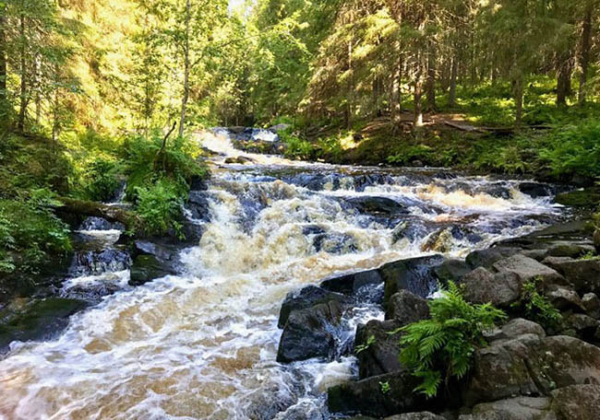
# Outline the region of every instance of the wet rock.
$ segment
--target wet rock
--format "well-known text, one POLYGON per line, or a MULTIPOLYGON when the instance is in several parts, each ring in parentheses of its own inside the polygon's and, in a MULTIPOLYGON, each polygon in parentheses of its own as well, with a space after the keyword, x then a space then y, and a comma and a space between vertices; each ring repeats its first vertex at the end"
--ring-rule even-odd
POLYGON ((123 224, 118 222, 112 223, 107 220, 103 218, 97 217, 87 217, 82 223, 79 230, 114 230, 125 231, 126 229, 123 224))
POLYGON ((489 347, 481 349, 476 352, 470 378, 463 394, 464 401, 468 406, 515 396, 549 395, 553 390, 576 384, 600 384, 600 348, 594 346, 572 337, 562 336, 547 337, 542 339, 532 334, 526 334, 512 340, 500 340, 492 343, 489 347))
POLYGON ((559 194, 555 197, 555 202, 566 206, 588 208, 596 208, 600 199, 600 188, 596 187, 581 189, 559 194))
POLYGON ((391 297, 388 303, 385 318, 389 320, 393 320, 401 327, 430 317, 430 312, 427 300, 406 290, 400 290, 391 297))
POLYGON ((545 184, 534 182, 522 182, 517 185, 517 187, 521 192, 530 196, 533 198, 546 197, 552 196, 554 194, 554 190, 552 186, 545 184))
POLYGON ((550 410, 552 399, 548 397, 517 397, 488 403, 483 403, 474 407, 470 415, 461 415, 458 420, 542 420, 542 416, 550 410))
POLYGON ((521 248, 503 247, 493 247, 487 249, 472 251, 466 258, 466 263, 472 268, 482 267, 487 268, 491 268, 495 262, 512 256, 520 252, 521 248))
POLYGON ((96 275, 106 272, 126 270, 130 267, 132 263, 129 253, 119 249, 113 248, 98 250, 93 250, 76 252, 73 259, 70 271, 71 276, 96 275))
POLYGON ((385 284, 384 295, 384 302, 388 302, 392 295, 403 289, 423 297, 427 296, 438 287, 436 281, 432 268, 440 264, 444 261, 443 257, 439 255, 430 256, 407 259, 397 261, 386 264, 378 269, 385 284))
POLYGON ((314 358, 320 358, 332 361, 335 354, 335 335, 334 330, 338 326, 342 316, 343 308, 339 302, 330 301, 326 303, 318 304, 306 309, 296 310, 291 313, 285 325, 280 341, 276 361, 286 363, 314 358))
POLYGON ((464 288, 464 298, 469 302, 481 304, 486 303, 491 303, 495 306, 502 307, 507 307, 518 300, 521 294, 522 282, 517 274, 509 272, 503 272, 494 274, 482 267, 479 267, 464 276, 461 283, 464 288))
POLYGON ((326 252, 332 254, 342 254, 355 252, 359 249, 354 237, 348 234, 332 232, 316 235, 313 239, 313 245, 316 252, 326 252))
POLYGON ((210 205, 206 193, 202 191, 190 191, 187 202, 185 206, 190 212, 191 216, 194 220, 203 221, 207 222, 210 218, 210 205))
POLYGON ((306 309, 321 303, 326 303, 330 301, 336 301, 340 303, 345 303, 349 302, 349 298, 342 294, 319 287, 311 285, 309 285, 298 291, 295 291, 288 293, 282 305, 278 322, 278 327, 283 329, 291 313, 294 311, 306 309))
POLYGON ((597 419, 600 412, 600 386, 597 384, 579 384, 565 387, 552 392, 553 401, 552 402, 552 412, 554 412, 559 420, 593 420, 597 419))
POLYGON ((385 321, 371 320, 367 324, 358 326, 355 339, 355 353, 359 363, 359 378, 362 379, 387 373, 399 371, 401 367, 398 357, 400 350, 400 346, 399 342, 401 335, 400 333, 390 334, 398 329, 400 325, 393 321, 385 321))
POLYGON ((562 287, 559 287, 546 293, 546 295, 552 305, 561 311, 565 311, 569 310, 573 311, 581 312, 585 311, 581 300, 578 294, 573 290, 562 287))
POLYGON ((386 197, 364 197, 353 197, 345 200, 361 213, 392 215, 397 214, 406 214, 409 212, 406 207, 394 200, 386 197))
POLYGON ((394 179, 390 176, 386 174, 370 174, 368 175, 362 175, 355 177, 354 182, 356 191, 363 192, 366 187, 377 185, 394 185, 395 183, 394 179))
POLYGON ((544 262, 554 267, 558 271, 563 274, 567 281, 572 284, 576 291, 580 293, 600 293, 600 259, 579 260, 565 259, 560 260, 547 258, 544 262))
POLYGON ((356 272, 328 278, 319 283, 321 288, 329 291, 347 295, 351 295, 355 294, 365 287, 370 287, 379 285, 383 283, 383 280, 378 270, 368 270, 356 272))
POLYGON ((254 163, 256 162, 252 159, 248 157, 244 156, 239 156, 237 157, 229 157, 225 159, 224 163, 227 164, 239 164, 243 165, 247 163, 254 163))
POLYGON ((539 280, 547 289, 559 285, 567 285, 563 277, 555 270, 533 259, 517 254, 505 259, 499 260, 493 264, 493 268, 500 273, 511 273, 516 274, 522 283, 532 280, 539 280))
POLYGON ((330 412, 335 413, 355 414, 360 413, 364 415, 376 417, 385 417, 399 413, 423 410, 431 410, 441 406, 442 402, 440 398, 427 399, 424 395, 413 392, 414 388, 419 385, 419 380, 407 372, 401 371, 372 377, 355 382, 351 382, 333 387, 328 389, 328 407, 330 412), (385 388, 382 384, 386 384, 385 388))
POLYGON ((594 232, 593 237, 593 241, 596 252, 600 254, 600 229, 596 229, 594 232))
POLYGON ((175 275, 177 272, 173 267, 166 264, 153 255, 139 255, 134 260, 131 268, 131 272, 129 284, 133 286, 141 285, 156 279, 164 277, 168 275, 175 275))
POLYGON ((472 270, 470 268, 464 260, 454 259, 450 259, 445 261, 440 265, 433 268, 433 271, 438 280, 443 284, 446 284, 450 281, 457 283, 460 282, 464 275, 465 275, 472 270))
POLYGON ((88 304, 82 300, 59 298, 48 298, 36 301, 28 307, 22 312, 12 317, 6 322, 0 325, 0 352, 5 351, 12 341, 20 341, 41 340, 53 338, 68 325, 68 318, 73 314, 85 308, 88 304))
POLYGON ((581 302, 586 314, 596 319, 600 318, 600 298, 596 294, 592 293, 588 293, 583 296, 581 302))
POLYGON ((582 256, 587 255, 594 252, 595 250, 591 244, 589 245, 573 243, 560 243, 550 247, 547 252, 547 256, 552 257, 563 257, 578 258, 582 256))
POLYGON ((429 251, 442 253, 446 253, 451 251, 453 247, 455 238, 452 232, 452 228, 443 228, 429 235, 426 239, 421 245, 420 249, 424 252, 429 252, 429 251))

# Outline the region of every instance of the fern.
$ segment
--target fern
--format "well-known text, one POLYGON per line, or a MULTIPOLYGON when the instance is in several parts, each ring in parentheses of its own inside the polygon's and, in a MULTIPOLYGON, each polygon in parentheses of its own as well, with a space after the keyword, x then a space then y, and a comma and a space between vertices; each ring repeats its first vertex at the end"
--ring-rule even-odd
POLYGON ((476 349, 486 344, 483 335, 484 331, 493 328, 497 322, 504 320, 506 316, 502 311, 495 308, 489 304, 473 305, 465 301, 459 289, 454 283, 450 282, 449 287, 444 293, 443 297, 429 302, 431 318, 410 324, 399 330, 405 332, 400 341, 401 347, 400 362, 409 369, 414 376, 422 380, 421 384, 415 388, 416 392, 424 393, 427 397, 434 397, 443 381, 447 382, 453 377, 460 379, 464 377, 470 369, 473 355, 476 349))

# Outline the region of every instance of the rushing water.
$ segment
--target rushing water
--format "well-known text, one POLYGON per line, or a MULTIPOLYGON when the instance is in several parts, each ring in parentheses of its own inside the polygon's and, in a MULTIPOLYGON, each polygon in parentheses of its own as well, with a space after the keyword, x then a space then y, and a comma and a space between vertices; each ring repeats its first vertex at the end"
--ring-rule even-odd
MULTIPOLYGON (((91 282, 113 281, 125 287, 120 291, 103 299, 98 305, 72 317, 69 327, 54 342, 16 343, 0 363, 0 419, 328 419, 323 392, 329 386, 350 379, 354 374, 354 357, 347 356, 330 363, 312 360, 282 366, 275 361, 280 333, 277 324, 278 311, 286 294, 340 271, 376 267, 387 261, 438 251, 461 257, 474 248, 481 248, 501 238, 527 233, 557 218, 560 210, 551 204, 551 197, 533 198, 519 191, 519 182, 413 171, 342 167, 289 162, 281 158, 252 155, 254 165, 220 165, 225 156, 238 155, 224 137, 208 136, 205 146, 223 154, 215 158, 214 176, 206 193, 210 214, 200 244, 181 252, 186 274, 165 277, 140 287, 126 287, 128 270, 81 277, 67 281, 65 289, 91 282), (408 210, 404 215, 374 215, 356 211, 352 197, 390 197, 408 210), (404 222, 402 232, 393 234, 395 226, 404 222)), ((357 323, 382 316, 379 307, 367 304, 351 311, 345 318, 345 339, 351 336, 357 323)))

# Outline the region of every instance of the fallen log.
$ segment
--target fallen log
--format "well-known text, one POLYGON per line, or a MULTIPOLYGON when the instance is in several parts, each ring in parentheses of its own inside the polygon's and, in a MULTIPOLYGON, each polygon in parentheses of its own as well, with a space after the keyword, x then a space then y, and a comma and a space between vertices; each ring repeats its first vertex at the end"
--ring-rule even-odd
POLYGON ((62 204, 59 210, 69 213, 79 215, 96 217, 100 217, 112 222, 119 222, 128 227, 132 227, 139 225, 140 219, 136 214, 130 211, 98 202, 74 199, 62 197, 58 199, 62 204))

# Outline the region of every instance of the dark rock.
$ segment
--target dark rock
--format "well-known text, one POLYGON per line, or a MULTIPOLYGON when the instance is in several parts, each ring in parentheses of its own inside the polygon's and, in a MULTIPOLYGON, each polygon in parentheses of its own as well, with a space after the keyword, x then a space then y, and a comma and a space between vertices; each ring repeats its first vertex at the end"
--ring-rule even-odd
POLYGON ((137 286, 168 275, 173 275, 178 272, 170 266, 161 261, 153 255, 139 255, 134 259, 131 271, 129 284, 133 286, 137 286))
POLYGON ((446 420, 446 418, 442 416, 434 414, 433 413, 424 411, 425 412, 420 412, 406 413, 395 415, 387 418, 384 420, 446 420))
POLYGON ((548 291, 546 295, 552 305, 561 311, 565 311, 569 310, 574 311, 581 312, 585 311, 580 298, 578 294, 573 290, 562 287, 558 287, 556 289, 548 291))
POLYGON ((600 259, 578 260, 567 259, 561 260, 551 260, 551 264, 547 259, 543 261, 547 262, 557 269, 561 273, 563 274, 568 282, 572 284, 576 291, 580 293, 600 293, 600 259))
POLYGON ((553 401, 552 402, 552 412, 556 414, 556 418, 560 420, 597 420, 600 412, 600 386, 597 384, 579 384, 558 389, 552 392, 553 401))
POLYGON ((334 292, 349 295, 355 294, 362 288, 366 286, 375 286, 383 283, 383 280, 378 270, 367 270, 365 271, 356 272, 328 278, 322 281, 320 285, 323 289, 334 292))
POLYGON ((472 251, 466 258, 466 263, 472 268, 482 267, 487 268, 491 268, 495 262, 512 256, 520 252, 521 248, 503 247, 493 247, 487 249, 472 251))
POLYGON ((399 291, 404 289, 422 297, 426 297, 437 288, 436 280, 431 268, 438 265, 445 261, 443 257, 438 255, 400 260, 386 264, 378 269, 385 284, 384 302, 387 302, 391 296, 399 291))
POLYGON ((321 358, 332 361, 335 354, 335 335, 333 330, 338 326, 342 316, 343 308, 340 303, 333 301, 325 302, 306 309, 296 310, 291 313, 285 325, 278 348, 277 362, 286 363, 314 358, 321 358))
POLYGON ((526 334, 512 340, 500 340, 491 343, 490 347, 481 349, 476 352, 474 363, 469 382, 464 391, 464 401, 468 406, 515 396, 549 395, 552 390, 576 384, 600 384, 600 348, 594 346, 572 337, 562 336, 555 336, 543 338, 530 334, 526 334))
POLYGON ((591 188, 576 190, 559 194, 555 198, 555 202, 566 206, 588 208, 596 208, 600 199, 600 188, 596 187, 591 188))
POLYGON ((460 282, 464 275, 465 275, 472 270, 470 268, 464 260, 454 259, 450 259, 445 261, 440 265, 433 268, 433 271, 438 280, 443 284, 446 284, 450 281, 457 283, 460 282))
POLYGON ((468 302, 481 304, 486 303, 491 303, 496 306, 502 307, 506 307, 515 302, 519 299, 521 294, 522 282, 517 274, 509 272, 503 272, 494 274, 482 267, 479 267, 464 276, 461 283, 464 288, 464 297, 468 302))
POLYGON ((345 200, 362 213, 391 215, 400 214, 404 214, 408 213, 408 209, 403 205, 392 199, 384 197, 352 197, 345 200))
POLYGON ((332 387, 328 389, 328 407, 330 412, 335 413, 355 414, 360 413, 367 416, 380 417, 390 416, 399 413, 430 409, 431 410, 441 406, 442 402, 440 398, 427 399, 423 394, 413 392, 414 388, 419 385, 419 380, 407 372, 399 371, 369 378, 332 387), (387 384, 390 392, 383 392, 383 384, 387 384))
POLYGON ((593 245, 589 245, 573 243, 560 243, 550 247, 547 252, 547 256, 554 257, 565 257, 578 258, 582 256, 587 255, 595 251, 593 245))
POLYGON ((546 197, 552 196, 554 194, 554 190, 552 186, 545 184, 534 182, 522 182, 517 185, 517 187, 521 192, 530 196, 533 198, 546 197))
POLYGON ((278 322, 278 327, 283 329, 290 315, 293 311, 306 309, 321 303, 326 303, 330 301, 336 301, 342 303, 346 303, 350 300, 344 295, 315 286, 309 285, 298 291, 295 291, 288 293, 282 305, 278 322))
POLYGON ((106 272, 127 270, 131 267, 131 259, 129 253, 119 249, 113 248, 106 249, 75 252, 70 271, 71 276, 96 275, 106 272))
POLYGON ((567 329, 573 329, 577 334, 577 336, 585 340, 593 340, 595 335, 596 331, 600 325, 600 322, 593 318, 587 315, 583 314, 572 314, 566 318, 565 323, 567 329))
POLYGON ((488 336, 488 340, 511 340, 527 334, 536 336, 540 338, 545 338, 546 334, 543 328, 539 324, 522 318, 515 318, 507 323, 503 326, 495 331, 492 335, 488 336))
POLYGON ((393 320, 401 327, 430 317, 430 312, 427 300, 406 290, 401 290, 393 295, 388 302, 385 318, 389 320, 393 320))
POLYGON ((398 329, 399 325, 393 321, 385 321, 371 320, 367 324, 358 326, 355 341, 355 353, 359 362, 359 378, 362 379, 387 373, 399 371, 401 367, 398 356, 400 351, 400 346, 399 342, 401 335, 400 333, 390 334, 398 329))
POLYGON ((508 399, 496 401, 489 403, 483 403, 474 407, 470 415, 461 415, 458 420, 543 420, 542 416, 550 410, 552 399, 548 397, 517 397, 508 399))
POLYGON ((592 293, 588 293, 583 296, 581 302, 583 307, 586 313, 590 316, 596 319, 600 318, 600 298, 596 294, 592 293))
POLYGON ((97 217, 87 217, 82 223, 79 229, 82 230, 113 230, 125 231, 126 227, 122 223, 116 222, 112 223, 107 220, 103 218, 97 217))
POLYGON ((191 216, 194 220, 205 221, 205 222, 210 220, 210 206, 206 192, 200 191, 190 191, 185 207, 190 211, 191 216))
POLYGON ((73 314, 85 308, 88 304, 82 300, 59 298, 48 298, 36 301, 22 312, 11 318, 6 322, 0 326, 0 352, 5 351, 12 341, 20 341, 41 340, 50 339, 54 337, 68 325, 68 318, 73 314))

